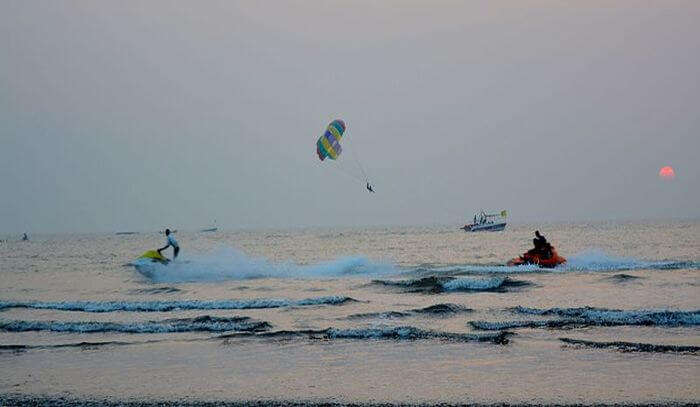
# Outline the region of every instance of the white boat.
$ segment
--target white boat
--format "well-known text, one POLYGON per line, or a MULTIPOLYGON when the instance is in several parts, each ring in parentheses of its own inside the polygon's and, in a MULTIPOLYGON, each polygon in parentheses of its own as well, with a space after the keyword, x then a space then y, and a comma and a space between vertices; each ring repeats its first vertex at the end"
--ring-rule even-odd
POLYGON ((506 223, 505 219, 507 215, 507 211, 504 210, 497 214, 488 214, 482 211, 474 215, 473 222, 472 224, 468 224, 461 228, 462 229, 467 232, 492 231, 502 231, 506 228, 506 223))

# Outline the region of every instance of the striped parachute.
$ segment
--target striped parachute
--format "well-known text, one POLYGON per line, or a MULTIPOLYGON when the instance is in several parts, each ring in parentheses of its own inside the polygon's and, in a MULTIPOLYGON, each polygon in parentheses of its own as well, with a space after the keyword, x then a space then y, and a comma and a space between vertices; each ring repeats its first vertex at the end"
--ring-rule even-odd
MULTIPOLYGON (((337 119, 331 122, 316 143, 317 149, 317 155, 322 162, 327 158, 337 160, 341 154, 342 150, 340 142, 346 131, 346 125, 343 120, 337 119)), ((359 181, 366 183, 366 189, 370 192, 375 192, 370 183, 366 172, 352 148, 348 148, 353 159, 348 160, 347 158, 340 160, 330 166, 359 181)))
POLYGON ((317 153, 320 160, 322 161, 328 158, 335 160, 341 154, 342 150, 340 145, 340 141, 346 129, 346 126, 343 120, 333 120, 327 127, 325 131, 317 141, 317 153))

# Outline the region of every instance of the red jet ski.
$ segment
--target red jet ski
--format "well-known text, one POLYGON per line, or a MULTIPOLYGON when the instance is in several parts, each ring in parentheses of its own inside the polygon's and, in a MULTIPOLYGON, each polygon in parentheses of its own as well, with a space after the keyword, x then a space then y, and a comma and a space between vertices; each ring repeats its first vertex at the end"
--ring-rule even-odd
POLYGON ((558 255, 555 248, 550 246, 549 254, 533 249, 516 258, 508 261, 507 266, 515 266, 527 264, 534 264, 544 268, 553 268, 566 262, 566 259, 558 255))

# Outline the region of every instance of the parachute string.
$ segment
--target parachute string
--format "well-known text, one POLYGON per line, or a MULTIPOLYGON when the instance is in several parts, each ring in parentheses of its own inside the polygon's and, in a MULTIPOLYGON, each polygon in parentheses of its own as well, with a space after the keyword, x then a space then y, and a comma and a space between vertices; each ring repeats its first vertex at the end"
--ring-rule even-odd
MULTIPOLYGON (((349 150, 353 160, 361 172, 364 178, 363 182, 369 182, 369 177, 367 174, 367 172, 359 159, 357 154, 354 148, 349 144, 346 145, 346 150, 349 150)), ((346 132, 349 133, 349 131, 346 132)))
POLYGON ((364 182, 364 180, 363 179, 352 172, 343 167, 341 163, 339 162, 338 162, 336 163, 340 165, 331 165, 330 167, 344 175, 353 179, 357 181, 364 182))
POLYGON ((353 148, 350 148, 351 155, 352 155, 354 160, 358 166, 362 173, 364 177, 364 181, 367 182, 369 181, 369 178, 361 162, 358 158, 353 148))
POLYGON ((317 148, 325 154, 318 153, 322 161, 325 156, 337 162, 328 166, 337 170, 347 176, 353 179, 367 184, 367 188, 372 192, 369 182, 369 177, 357 154, 354 149, 350 147, 352 143, 343 145, 343 149, 341 149, 340 142, 341 137, 347 136, 347 129, 345 123, 341 120, 333 120, 328 126, 317 143, 317 148), (341 150, 345 150, 345 155, 341 154, 341 150), (350 156, 347 155, 349 150, 350 156))

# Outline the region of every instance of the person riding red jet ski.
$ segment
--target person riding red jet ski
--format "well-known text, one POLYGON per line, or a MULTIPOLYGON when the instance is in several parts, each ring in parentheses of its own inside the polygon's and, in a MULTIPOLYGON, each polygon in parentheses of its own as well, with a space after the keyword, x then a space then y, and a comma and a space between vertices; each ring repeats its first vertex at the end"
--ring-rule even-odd
POLYGON ((552 268, 558 265, 566 262, 566 259, 558 255, 555 248, 553 247, 539 231, 535 231, 535 239, 532 240, 535 247, 522 255, 509 261, 506 265, 510 266, 514 266, 526 264, 534 264, 541 267, 552 268))

